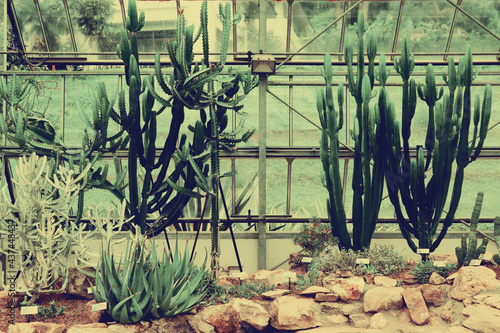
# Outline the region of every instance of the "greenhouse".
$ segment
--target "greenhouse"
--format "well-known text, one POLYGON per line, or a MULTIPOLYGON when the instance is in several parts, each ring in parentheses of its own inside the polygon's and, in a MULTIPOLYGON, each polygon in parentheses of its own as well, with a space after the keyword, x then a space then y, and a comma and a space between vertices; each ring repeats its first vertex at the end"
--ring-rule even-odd
POLYGON ((500 209, 498 202, 500 143, 500 35, 500 0, 0 0, 0 266, 0 332, 90 332, 123 330, 133 332, 219 332, 374 331, 422 329, 435 332, 500 332, 500 209))

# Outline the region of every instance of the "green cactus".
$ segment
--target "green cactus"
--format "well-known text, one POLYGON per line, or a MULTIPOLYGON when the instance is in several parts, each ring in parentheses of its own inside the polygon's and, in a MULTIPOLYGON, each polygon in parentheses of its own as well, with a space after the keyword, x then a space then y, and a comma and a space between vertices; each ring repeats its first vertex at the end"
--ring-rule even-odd
MULTIPOLYGON (((448 86, 448 93, 444 94, 443 89, 437 90, 432 65, 428 65, 425 84, 415 87, 415 82, 410 77, 414 67, 413 56, 409 54, 408 40, 404 38, 401 57, 395 60, 395 68, 403 80, 403 96, 401 128, 387 102, 379 102, 381 117, 387 129, 382 145, 383 158, 387 160, 386 171, 386 179, 389 197, 394 207, 401 231, 411 249, 416 253, 418 248, 427 249, 432 252, 437 248, 452 222, 460 199, 465 167, 479 155, 485 140, 491 111, 492 94, 490 85, 485 86, 482 108, 478 96, 473 106, 474 114, 473 120, 474 126, 472 144, 468 144, 471 110, 470 87, 474 78, 472 67, 472 53, 468 46, 465 57, 461 59, 457 70, 452 57, 449 58, 448 72, 443 74, 443 78, 448 86), (415 112, 417 91, 419 97, 428 104, 429 118, 425 146, 427 153, 425 158, 423 146, 417 146, 417 157, 411 161, 409 142, 411 134, 411 122, 415 112), (446 202, 453 173, 452 168, 455 159, 457 164, 450 206, 439 234, 436 236, 437 231, 446 202), (413 240, 412 236, 418 239, 418 247, 413 240), (479 132, 479 142, 475 139, 479 132), (432 176, 427 175, 432 169, 432 176), (403 145, 401 154, 401 137, 403 145), (407 216, 403 212, 403 205, 407 216)), ((429 255, 423 253, 422 257, 425 261, 429 255)))
MULTIPOLYGON (((343 86, 339 84, 338 93, 339 114, 335 110, 331 86, 332 82, 331 60, 329 55, 325 55, 324 65, 322 72, 326 85, 326 91, 318 93, 317 106, 322 127, 321 147, 320 154, 323 167, 322 178, 323 185, 328 189, 329 195, 327 202, 329 216, 333 236, 339 238, 339 248, 361 250, 369 247, 376 224, 381 202, 384 177, 384 164, 378 153, 378 145, 377 141, 381 134, 380 118, 379 109, 370 106, 370 101, 375 95, 372 91, 374 85, 375 75, 374 61, 376 54, 376 38, 374 33, 369 34, 367 43, 368 71, 364 73, 364 50, 363 35, 367 28, 364 24, 363 12, 359 12, 358 21, 356 28, 358 39, 357 80, 354 78, 353 59, 353 45, 351 39, 346 39, 345 54, 349 91, 356 101, 356 114, 351 135, 355 145, 352 188, 354 192, 352 209, 353 235, 352 243, 347 230, 345 209, 342 203, 342 184, 340 174, 338 156, 338 132, 342 126, 343 120, 343 86)), ((388 74, 385 66, 380 68, 377 78, 385 85, 388 74)))
POLYGON ((464 266, 468 266, 473 259, 478 259, 481 255, 485 253, 488 242, 488 238, 483 238, 482 243, 479 247, 476 248, 477 244, 477 226, 481 210, 483 198, 483 192, 479 192, 477 196, 475 204, 470 222, 470 230, 467 243, 467 236, 462 234, 461 246, 456 248, 455 250, 459 265, 464 266))
POLYGON ((494 239, 499 253, 498 254, 494 254, 493 258, 493 262, 499 265, 500 265, 500 218, 498 215, 494 220, 494 239))

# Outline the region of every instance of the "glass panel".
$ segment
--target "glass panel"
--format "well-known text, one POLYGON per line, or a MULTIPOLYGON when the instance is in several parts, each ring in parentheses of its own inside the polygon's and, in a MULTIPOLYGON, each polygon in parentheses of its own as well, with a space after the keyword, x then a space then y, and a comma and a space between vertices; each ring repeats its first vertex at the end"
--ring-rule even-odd
MULTIPOLYGON (((284 104, 273 96, 269 94, 267 96, 268 101, 267 106, 267 146, 289 146, 289 108, 284 104)), ((283 101, 288 102, 288 87, 278 86, 274 86, 269 89, 283 101)))
MULTIPOLYGON (((316 105, 316 99, 317 93, 320 89, 324 90, 324 87, 316 86, 309 87, 305 86, 299 86, 294 88, 294 106, 307 120, 294 112, 293 117, 293 124, 294 146, 318 146, 321 135, 321 130, 312 124, 310 123, 312 122, 321 128, 318 112, 316 105)), ((311 77, 296 77, 297 80, 302 81, 306 80, 311 81, 311 77)), ((335 108, 338 113, 338 108, 336 104, 335 108)), ((336 87, 333 87, 334 91, 336 91, 336 87)), ((319 80, 317 77, 315 81, 319 80)))
MULTIPOLYGON (((286 48, 287 28, 288 4, 287 2, 281 2, 269 1, 265 3, 267 7, 266 10, 267 17, 266 24, 266 35, 267 47, 266 51, 271 52, 284 52, 286 48)), ((257 47, 258 45, 258 35, 259 29, 257 29, 257 47)), ((257 17, 257 25, 258 23, 258 15, 257 17)))
MULTIPOLYGON (((255 52, 259 52, 259 0, 251 0, 247 1, 236 1, 236 9, 242 14, 242 20, 237 26, 237 37, 238 35, 237 44, 238 52, 245 52, 250 51, 255 52)), ((267 2, 265 6, 269 6, 267 2)))
MULTIPOLYGON (((78 52, 115 52, 120 39, 120 30, 122 26, 122 18, 119 4, 114 0, 87 0, 83 1, 77 0, 67 0, 70 11, 72 26, 75 37, 78 52)), ((109 56, 86 56, 88 60, 97 59, 116 59, 117 55, 109 56)))
POLYGON ((266 159, 267 174, 266 209, 266 214, 271 215, 286 215, 287 185, 287 163, 285 159, 282 158, 278 159, 266 159))
MULTIPOLYGON (((500 100, 500 85, 493 85, 492 88, 492 95, 493 103, 490 121, 489 124, 489 128, 495 125, 495 127, 489 130, 485 141, 485 146, 490 147, 500 147, 500 113, 498 109, 494 107, 496 101, 500 100)), ((500 76, 487 76, 483 78, 479 77, 476 81, 489 82, 497 84, 500 80, 500 76)), ((480 96, 482 102, 484 95, 484 87, 474 87, 472 91, 474 93, 478 93, 480 96)), ((500 162, 498 159, 496 163, 500 162)))
POLYGON ((245 188, 249 183, 252 183, 251 188, 253 188, 249 191, 248 195, 250 199, 241 214, 244 215, 248 214, 249 209, 252 216, 253 215, 258 215, 259 213, 258 209, 259 201, 259 192, 258 188, 259 184, 258 171, 258 159, 244 159, 236 158, 235 161, 235 169, 237 173, 235 177, 235 188, 236 192, 235 194, 237 199, 241 195, 245 188))
MULTIPOLYGON (((413 1, 406 1, 403 11, 397 51, 400 51, 401 42, 405 36, 409 38, 410 52, 444 52, 449 34, 455 8, 445 1, 426 1, 424 2, 415 0, 413 1)), ((436 56, 419 56, 418 59, 436 59, 436 56)))
POLYGON ((15 2, 15 9, 16 13, 21 29, 24 41, 25 46, 27 51, 47 51, 47 49, 44 41, 41 27, 35 6, 33 0, 21 0, 15 2))
POLYGON ((69 31, 67 18, 63 2, 58 0, 40 0, 38 1, 42 17, 48 44, 50 51, 74 51, 71 38, 69 31))
MULTIPOLYGON (((465 52, 466 45, 471 45, 473 52, 499 52, 499 40, 494 37, 473 21, 461 12, 458 15, 450 50, 452 52, 465 52)), ((498 23, 500 19, 499 10, 500 12, 500 0, 492 0, 488 1, 476 0, 465 0, 462 5, 461 8, 498 36, 500 32, 500 26, 498 23)), ((495 55, 475 55, 473 60, 484 59, 495 59, 495 55)))

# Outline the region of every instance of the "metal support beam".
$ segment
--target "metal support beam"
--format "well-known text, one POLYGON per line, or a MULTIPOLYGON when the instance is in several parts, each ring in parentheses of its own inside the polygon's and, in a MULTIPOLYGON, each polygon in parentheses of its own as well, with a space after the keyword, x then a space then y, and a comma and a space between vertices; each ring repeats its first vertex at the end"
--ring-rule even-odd
MULTIPOLYGON (((260 220, 257 225, 258 237, 258 269, 267 269, 266 256, 267 247, 266 249, 266 225, 263 219, 266 214, 266 147, 267 149, 266 134, 267 128, 266 123, 267 111, 266 107, 267 87, 267 75, 261 74, 259 78, 259 210, 258 212, 260 220)), ((260 0, 259 3, 260 8, 259 15, 259 50, 266 51, 267 47, 266 38, 266 6, 268 6, 265 0, 260 0)))

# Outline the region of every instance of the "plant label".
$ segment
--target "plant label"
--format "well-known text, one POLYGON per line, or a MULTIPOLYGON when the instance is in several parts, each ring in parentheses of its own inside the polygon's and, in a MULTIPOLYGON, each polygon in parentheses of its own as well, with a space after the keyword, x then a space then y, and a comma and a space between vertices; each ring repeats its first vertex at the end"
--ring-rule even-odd
POLYGON ((88 294, 92 294, 93 292, 92 293, 92 288, 89 287, 87 290, 88 294))
POLYGON ((301 263, 310 263, 312 262, 312 258, 310 257, 304 257, 301 259, 301 263))
POLYGON ((479 257, 479 259, 489 261, 492 259, 492 254, 490 253, 484 253, 486 254, 481 254, 479 257))
POLYGON ((420 249, 417 249, 417 254, 429 254, 430 252, 428 248, 424 248, 420 249))
POLYGON ((284 272, 284 275, 282 275, 286 278, 295 279, 296 277, 296 272, 284 272))
POLYGON ((475 260, 471 260, 470 265, 473 266, 479 266, 481 264, 481 260, 477 259, 473 259, 475 260))
POLYGON ((446 263, 443 261, 434 261, 433 265, 437 267, 446 267, 446 263))
POLYGON ((23 306, 25 307, 21 307, 21 315, 38 314, 38 306, 23 306))
POLYGON ((242 272, 235 272, 231 273, 232 277, 238 278, 242 278, 244 277, 244 273, 242 272))
POLYGON ((364 264, 368 265, 370 262, 371 261, 367 258, 357 258, 356 260, 356 264, 364 264))
POLYGON ((92 312, 102 310, 106 310, 107 308, 107 304, 106 302, 102 302, 100 303, 94 304, 92 307, 92 312))

